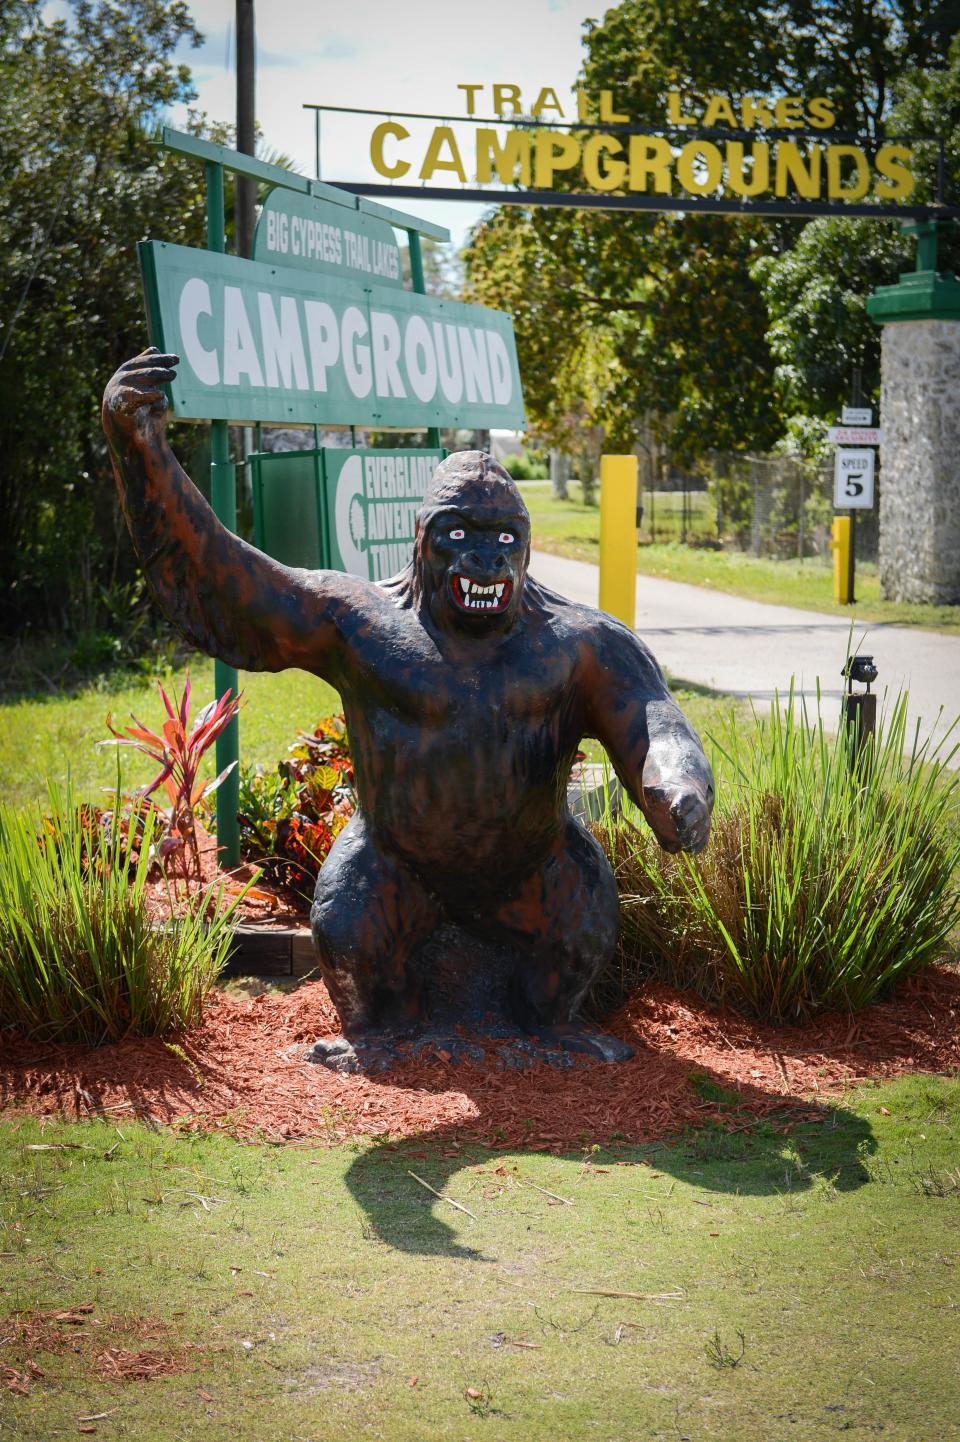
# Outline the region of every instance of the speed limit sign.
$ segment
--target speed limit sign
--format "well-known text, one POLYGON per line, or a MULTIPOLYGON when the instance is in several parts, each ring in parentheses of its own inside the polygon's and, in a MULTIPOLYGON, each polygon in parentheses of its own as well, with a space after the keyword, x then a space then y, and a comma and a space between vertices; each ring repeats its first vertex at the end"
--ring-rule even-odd
POLYGON ((873 449, 861 448, 838 448, 835 455, 835 474, 834 505, 836 509, 872 509, 874 504, 874 477, 875 453, 873 449))

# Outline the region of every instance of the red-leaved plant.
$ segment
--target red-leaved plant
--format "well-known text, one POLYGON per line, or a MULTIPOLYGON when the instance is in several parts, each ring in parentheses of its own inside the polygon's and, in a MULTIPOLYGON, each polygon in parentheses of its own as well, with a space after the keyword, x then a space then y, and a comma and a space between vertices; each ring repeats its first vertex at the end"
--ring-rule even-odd
POLYGON ((232 762, 213 780, 197 780, 203 756, 237 713, 241 697, 231 697, 229 690, 203 708, 191 723, 189 712, 191 681, 187 670, 182 698, 171 701, 161 683, 157 685, 167 714, 160 733, 151 730, 131 713, 135 725, 119 731, 114 728, 112 714, 105 719, 113 739, 97 743, 102 746, 129 746, 152 758, 161 768, 151 782, 135 791, 127 800, 132 803, 148 803, 157 813, 164 829, 157 851, 162 861, 174 853, 180 853, 185 881, 189 881, 191 867, 195 879, 201 880, 201 867, 196 825, 196 810, 208 806, 208 800, 238 763, 232 762), (158 803, 153 794, 162 787, 170 804, 165 807, 158 803))

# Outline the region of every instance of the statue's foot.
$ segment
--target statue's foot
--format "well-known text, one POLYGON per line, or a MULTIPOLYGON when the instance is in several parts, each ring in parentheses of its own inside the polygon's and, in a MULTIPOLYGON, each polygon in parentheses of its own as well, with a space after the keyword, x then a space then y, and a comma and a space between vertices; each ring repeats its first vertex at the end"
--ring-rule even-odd
POLYGON ((571 1054, 609 1063, 619 1063, 629 1060, 634 1054, 634 1048, 627 1043, 603 1031, 580 1022, 573 1022, 550 1027, 531 1027, 530 1036, 545 1052, 548 1060, 552 1060, 551 1053, 560 1053, 565 1059, 554 1064, 571 1065, 571 1054))
POLYGON ((320 1039, 304 1054, 304 1059, 342 1074, 360 1073, 369 1075, 385 1071, 398 1062, 398 1053, 392 1041, 384 1035, 372 1034, 349 1039, 344 1036, 328 1039, 320 1039))
POLYGON ((434 1058, 444 1062, 456 1064, 463 1062, 483 1063, 486 1055, 482 1046, 456 1033, 438 1032, 436 1033, 424 1033, 414 1038, 410 1044, 410 1053, 422 1061, 434 1058))

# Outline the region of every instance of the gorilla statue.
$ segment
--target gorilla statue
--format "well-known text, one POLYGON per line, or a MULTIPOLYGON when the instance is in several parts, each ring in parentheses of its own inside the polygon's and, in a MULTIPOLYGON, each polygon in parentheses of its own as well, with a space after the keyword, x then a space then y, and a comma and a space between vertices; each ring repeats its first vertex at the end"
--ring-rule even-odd
POLYGON ((173 381, 178 358, 151 348, 120 367, 106 388, 102 413, 122 505, 139 558, 162 607, 192 644, 240 669, 274 671, 296 666, 324 678, 341 693, 355 767, 358 807, 321 868, 310 918, 321 971, 338 1012, 344 1035, 315 1045, 311 1057, 341 1071, 389 1066, 398 1037, 464 1051, 462 1027, 568 1062, 572 1051, 611 1061, 631 1054, 626 1045, 578 1020, 580 1002, 615 948, 619 904, 613 875, 599 843, 567 811, 566 785, 582 737, 597 738, 665 850, 699 852, 708 841, 713 793, 711 772, 697 735, 673 700, 655 658, 627 627, 601 611, 572 603, 527 576, 531 522, 519 491, 505 470, 480 450, 453 453, 438 467, 418 514, 413 561, 396 577, 377 585, 338 572, 291 569, 225 530, 178 463, 166 441, 163 384, 173 381))

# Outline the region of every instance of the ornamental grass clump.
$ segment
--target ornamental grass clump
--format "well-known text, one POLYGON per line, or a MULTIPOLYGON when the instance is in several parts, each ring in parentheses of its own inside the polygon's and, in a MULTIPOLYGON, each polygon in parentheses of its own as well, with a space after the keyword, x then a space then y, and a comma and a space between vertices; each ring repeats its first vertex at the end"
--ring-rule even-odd
POLYGON ((754 733, 712 738, 719 796, 709 848, 699 857, 665 855, 636 817, 607 818, 599 829, 616 871, 621 897, 621 948, 617 965, 601 978, 592 998, 596 1009, 612 1006, 644 976, 651 974, 768 1020, 796 1023, 827 1009, 860 1009, 940 956, 960 916, 957 871, 960 860, 960 782, 948 767, 958 748, 907 738, 906 696, 901 695, 881 725, 881 740, 866 739, 858 760, 853 734, 843 725, 837 735, 825 731, 819 700, 815 719, 791 692, 785 706, 775 701, 768 721, 757 721, 754 733))
POLYGON ((174 924, 152 922, 145 900, 157 834, 157 818, 149 809, 128 824, 105 829, 99 814, 50 788, 50 812, 38 820, 0 805, 0 1028, 13 1027, 40 1039, 97 1045, 127 1036, 162 1034, 198 1023, 206 997, 225 960, 233 937, 229 919, 236 904, 222 908, 222 895, 199 895, 174 924))

